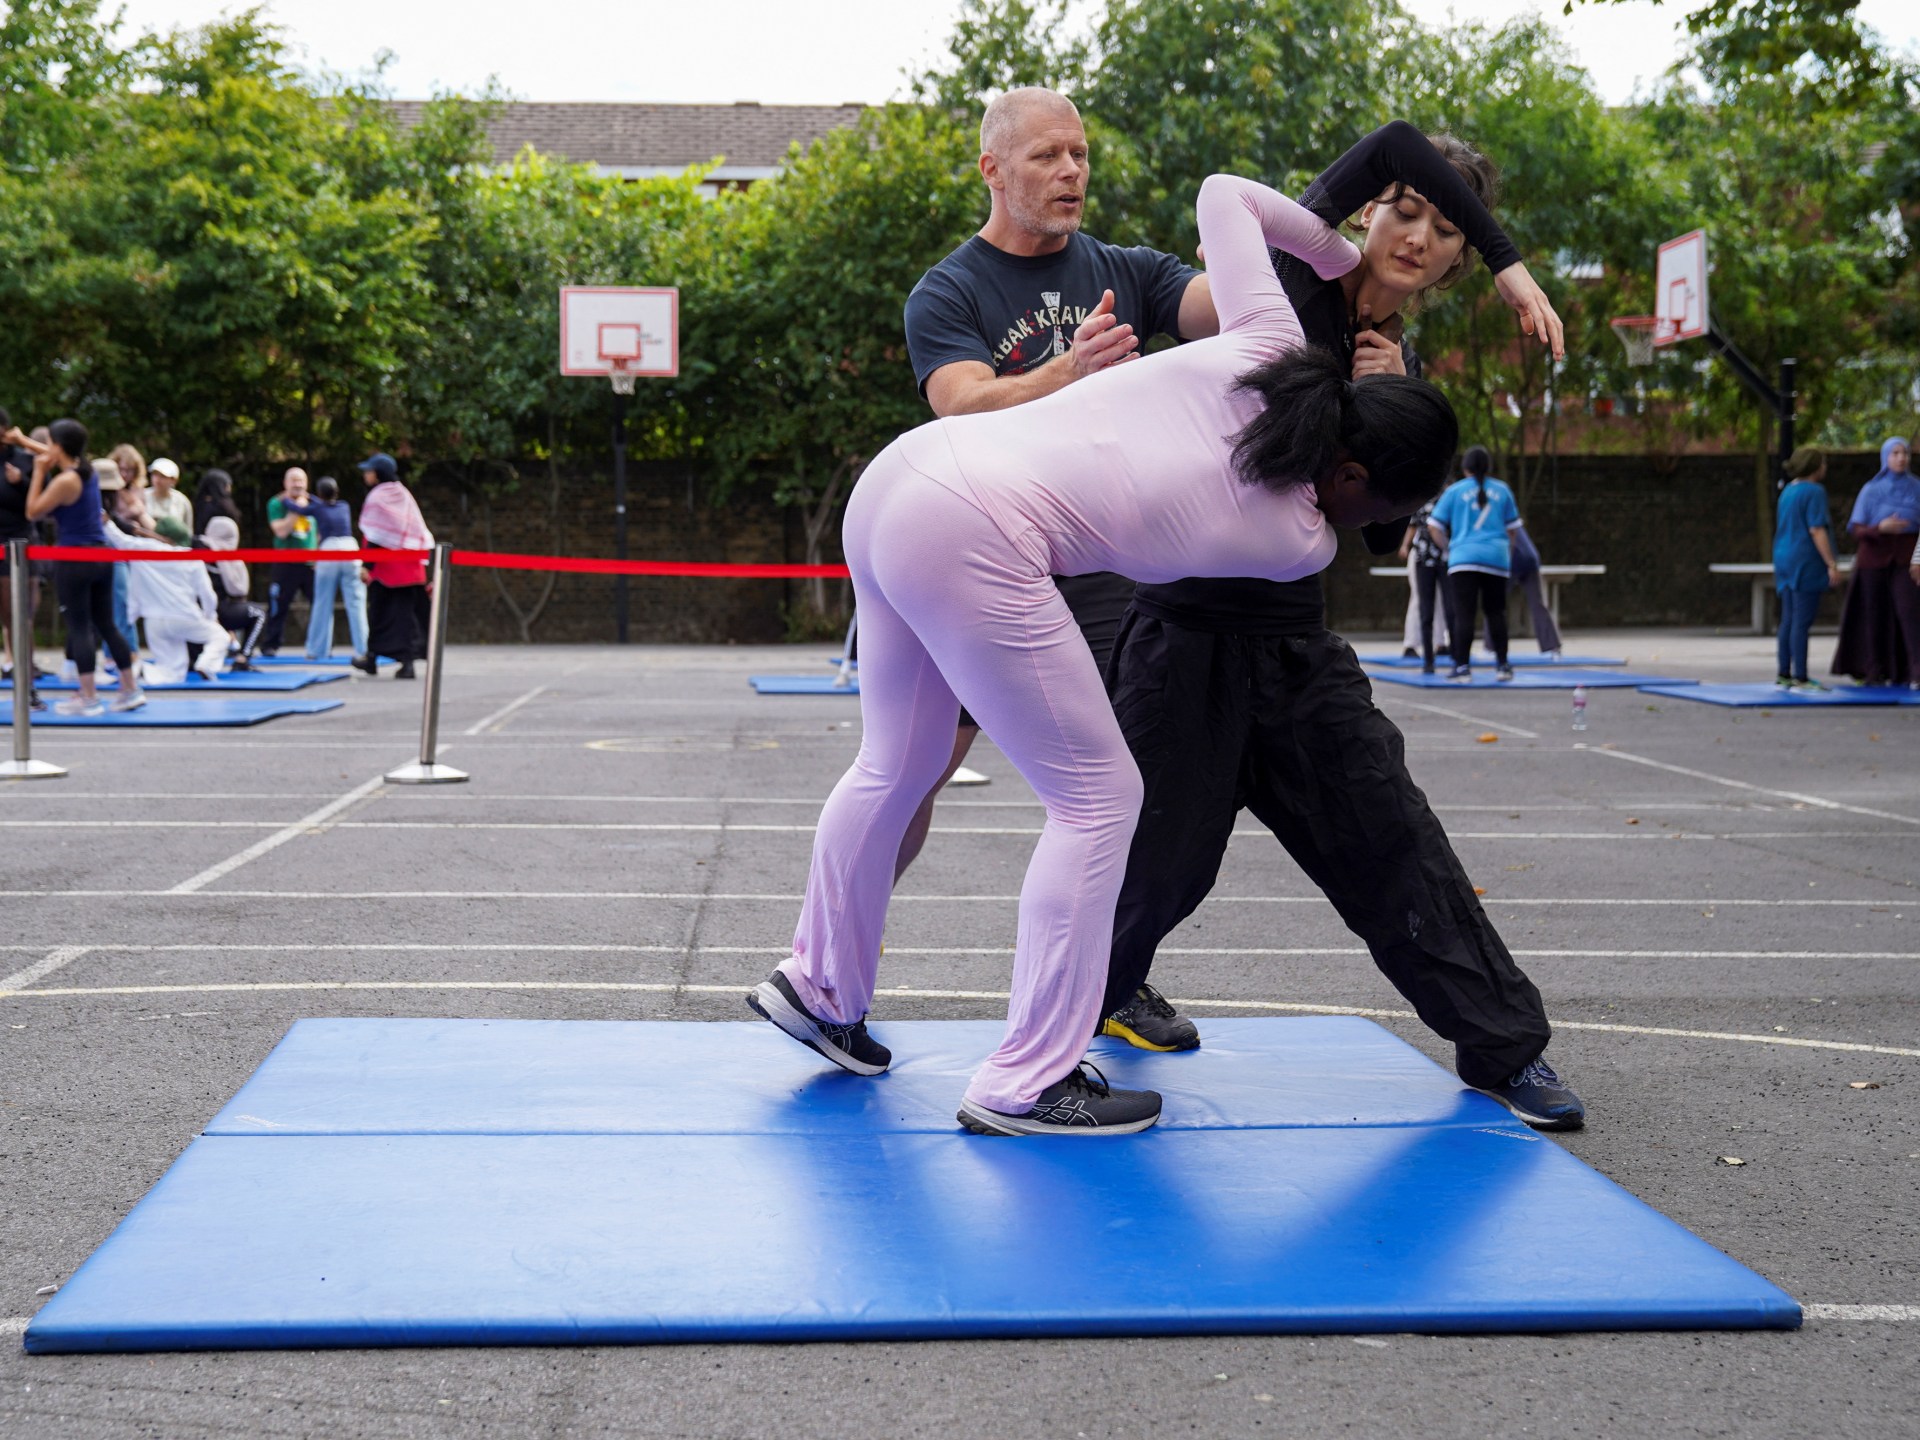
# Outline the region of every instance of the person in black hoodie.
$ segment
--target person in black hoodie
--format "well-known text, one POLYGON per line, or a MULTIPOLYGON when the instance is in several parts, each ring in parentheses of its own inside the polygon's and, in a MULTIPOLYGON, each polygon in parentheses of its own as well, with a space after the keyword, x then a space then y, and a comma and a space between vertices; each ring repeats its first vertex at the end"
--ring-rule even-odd
MULTIPOLYGON (((1326 896, 1426 1024, 1455 1044, 1458 1074, 1537 1128, 1572 1129, 1583 1123, 1584 1107, 1543 1059, 1550 1032, 1539 993, 1500 940, 1436 817, 1405 767, 1403 736, 1378 708, 1351 648, 1327 628, 1318 576, 1294 582, 1194 579, 1138 587, 1107 670, 1108 692, 1146 787, 1117 913, 1102 1031, 1147 1050, 1187 1050, 1200 1044, 1198 1031, 1147 983, 1157 944, 1210 893, 1238 811, 1250 808, 1326 896)), ((1420 371, 1403 337, 1404 314, 1425 292, 1460 279, 1479 255, 1525 332, 1562 354, 1561 321, 1490 213, 1497 181, 1493 167, 1463 142, 1395 121, 1361 140, 1308 187, 1300 202, 1333 226, 1355 215, 1366 234, 1361 268, 1329 282, 1290 256, 1274 254, 1275 266, 1309 340, 1346 358, 1353 376, 1420 371)), ((1369 551, 1393 554, 1405 533, 1403 522, 1368 529, 1369 551)))
MULTIPOLYGON (((9 413, 0 406, 0 547, 16 538, 36 541, 35 526, 25 513, 33 466, 33 453, 14 441, 16 436, 9 413)), ((0 623, 5 626, 8 638, 8 664, 10 672, 15 668, 18 639, 13 634, 12 576, 4 558, 0 556, 0 623)), ((40 596, 40 578, 30 573, 28 584, 29 623, 36 614, 40 596)), ((30 628, 24 650, 27 675, 34 675, 30 628)), ((30 689, 31 708, 44 709, 44 702, 30 689)))

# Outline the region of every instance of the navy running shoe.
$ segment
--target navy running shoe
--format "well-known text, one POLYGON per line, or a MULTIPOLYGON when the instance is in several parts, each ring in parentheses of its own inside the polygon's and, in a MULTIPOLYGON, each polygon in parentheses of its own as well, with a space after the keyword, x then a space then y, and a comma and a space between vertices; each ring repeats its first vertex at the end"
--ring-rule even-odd
POLYGON ((1568 1131, 1582 1128, 1585 1118, 1584 1104, 1541 1056, 1500 1085, 1475 1087, 1497 1101, 1532 1128, 1551 1131, 1568 1131))
POLYGON ((749 1008, 787 1034, 851 1073, 867 1076, 882 1074, 890 1066, 891 1052, 868 1035, 864 1019, 849 1025, 815 1016, 805 1009, 789 980, 778 969, 745 996, 749 1008))

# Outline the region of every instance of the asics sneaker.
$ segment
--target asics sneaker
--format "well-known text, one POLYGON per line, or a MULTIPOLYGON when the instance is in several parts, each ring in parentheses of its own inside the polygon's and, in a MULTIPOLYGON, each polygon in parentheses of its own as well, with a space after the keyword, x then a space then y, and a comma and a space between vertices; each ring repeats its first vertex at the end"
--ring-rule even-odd
POLYGON ((1099 1031, 1100 1035, 1116 1037, 1137 1048, 1158 1052, 1186 1051, 1200 1047, 1200 1036, 1194 1023, 1183 1016, 1151 985, 1141 985, 1128 1004, 1118 1009, 1104 1019, 1099 1031))
POLYGON ((849 1025, 818 1017, 807 1011, 787 977, 777 970, 746 995, 746 1003, 756 1013, 793 1038, 852 1073, 867 1076, 882 1074, 890 1065, 891 1052, 868 1035, 864 1019, 849 1025))
POLYGON ((1579 1098, 1561 1079, 1542 1056, 1498 1086, 1476 1087, 1500 1103, 1531 1127, 1542 1130, 1563 1131, 1579 1129, 1584 1125, 1585 1109, 1579 1098))
POLYGON ((1063 1079, 1042 1091, 1033 1108, 1021 1115, 1001 1113, 967 1099, 956 1116, 963 1127, 976 1134, 992 1136, 1027 1136, 1060 1135, 1085 1136, 1131 1134, 1152 1127, 1160 1117, 1162 1102, 1160 1094, 1149 1091, 1115 1091, 1096 1067, 1084 1061, 1063 1079))

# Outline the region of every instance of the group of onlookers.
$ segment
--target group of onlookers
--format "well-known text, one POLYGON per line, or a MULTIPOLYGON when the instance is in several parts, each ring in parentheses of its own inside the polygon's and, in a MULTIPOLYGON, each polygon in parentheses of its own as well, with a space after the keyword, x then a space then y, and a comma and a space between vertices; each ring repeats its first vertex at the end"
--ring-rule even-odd
MULTIPOLYGON (((1891 437, 1881 446, 1879 470, 1859 492, 1845 528, 1856 547, 1831 673, 1872 686, 1900 686, 1920 691, 1920 563, 1916 563, 1915 542, 1920 530, 1920 480, 1912 474, 1910 446, 1904 437, 1891 437)), ((1831 531, 1830 503, 1824 484, 1828 465, 1821 451, 1802 446, 1787 461, 1788 483, 1779 496, 1773 564, 1781 611, 1776 684, 1782 688, 1819 691, 1828 688, 1808 676, 1809 633, 1823 594, 1840 584, 1841 570, 1831 531)))
MULTIPOLYGON (((252 578, 243 560, 218 556, 241 548, 241 518, 227 471, 206 470, 191 502, 179 489, 180 469, 170 458, 146 462, 135 447, 122 443, 102 457, 91 456, 85 426, 66 418, 24 434, 0 408, 0 543, 17 538, 102 551, 102 559, 33 562, 28 613, 37 611, 42 580, 51 580, 64 624, 66 654, 77 693, 54 706, 60 714, 89 715, 140 708, 146 685, 178 685, 192 670, 209 681, 278 653, 295 598, 308 600, 305 656, 322 660, 332 649, 336 601, 345 609, 354 667, 375 675, 379 657, 399 661, 398 678, 415 678, 414 662, 426 654, 426 566, 420 560, 327 561, 316 556, 330 550, 431 548, 432 537, 389 455, 375 454, 359 466, 368 490, 359 525, 366 544, 355 538, 352 512, 332 476, 309 485, 305 469, 290 467, 267 509, 273 548, 289 558, 273 565, 265 605, 251 599, 252 578), (112 551, 164 551, 188 548, 208 551, 207 563, 111 563, 112 551), (113 664, 111 701, 98 694, 99 652, 105 649, 113 664), (143 635, 149 659, 137 663, 135 651, 143 635)), ((8 666, 17 679, 51 680, 12 633, 11 574, 0 565, 0 611, 9 633, 8 666)))

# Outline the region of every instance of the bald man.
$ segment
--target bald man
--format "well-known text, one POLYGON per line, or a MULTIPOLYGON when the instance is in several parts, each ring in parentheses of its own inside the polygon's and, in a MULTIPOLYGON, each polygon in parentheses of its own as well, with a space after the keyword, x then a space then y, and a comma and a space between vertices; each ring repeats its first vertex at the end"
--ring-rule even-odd
MULTIPOLYGON (((983 229, 922 276, 905 305, 906 337, 917 380, 934 413, 941 417, 1011 407, 1053 392, 1100 370, 1136 358, 1144 341, 1164 333, 1186 341, 1215 334, 1218 327, 1206 276, 1175 257, 1143 247, 1121 248, 1090 237, 1081 230, 1089 173, 1089 144, 1073 102, 1052 90, 1030 87, 1010 91, 990 104, 982 118, 980 169, 991 207, 983 229)), ((1116 574, 1057 577, 1057 583, 1103 673, 1134 584, 1116 574)), ((1141 996, 1114 1033, 1161 1050, 1192 1027, 1154 994, 1141 996)), ((940 785, 924 800, 902 844, 896 872, 904 872, 923 845, 940 785)), ((961 765, 979 730, 964 709, 943 785, 961 765)))
MULTIPOLYGON (((284 473, 282 492, 268 501, 267 512, 276 550, 310 552, 317 547, 317 533, 311 510, 307 471, 293 466, 284 473)), ((301 561, 274 564, 271 575, 268 619, 260 640, 260 654, 269 656, 278 652, 294 597, 304 595, 309 605, 309 624, 314 593, 314 565, 301 561)))

